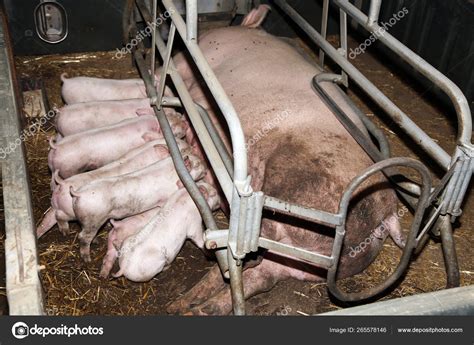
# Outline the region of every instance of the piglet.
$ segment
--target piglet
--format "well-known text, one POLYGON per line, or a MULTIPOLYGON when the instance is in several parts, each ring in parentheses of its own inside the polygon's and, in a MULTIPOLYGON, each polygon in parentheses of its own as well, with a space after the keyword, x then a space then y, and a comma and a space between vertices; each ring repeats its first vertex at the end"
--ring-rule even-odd
MULTIPOLYGON (((63 84, 61 91, 63 99, 68 105, 78 103, 95 101, 118 100, 137 98, 147 98, 145 86, 142 79, 109 79, 89 77, 81 77, 67 78, 67 74, 64 73, 60 76, 63 84)), ((165 96, 173 96, 173 94, 167 86, 165 90, 165 96)))
POLYGON ((56 111, 56 130, 63 136, 68 136, 91 129, 103 127, 117 123, 127 119, 137 117, 136 111, 141 109, 143 114, 147 110, 147 115, 154 115, 154 111, 150 105, 149 99, 145 98, 107 101, 95 101, 84 103, 77 103, 64 106, 56 111))
MULTIPOLYGON (((117 124, 110 126, 91 130, 66 137, 56 143, 50 141, 51 149, 48 156, 48 165, 53 173, 58 169, 60 177, 67 178, 78 173, 90 170, 96 169, 117 159, 129 151, 142 145, 150 141, 163 138, 158 121, 154 116, 146 115, 133 119, 125 120, 117 124)), ((177 137, 184 135, 186 123, 177 119, 174 125, 173 130, 177 137)))
MULTIPOLYGON (((71 187, 76 190, 89 183, 103 178, 127 174, 144 168, 169 156, 169 152, 164 139, 158 139, 141 146, 127 153, 119 159, 104 166, 98 169, 72 176, 64 180, 59 175, 58 171, 55 172, 53 178, 57 186, 53 192, 51 200, 51 207, 46 214, 37 229, 37 238, 39 238, 57 223, 61 232, 66 235, 69 231, 69 222, 76 219, 72 203, 72 197, 69 191, 71 187)), ((180 139, 176 139, 177 143, 182 155, 187 155, 191 153, 191 149, 187 143, 180 139)))
MULTIPOLYGON (((109 219, 120 219, 141 213, 155 207, 163 205, 170 196, 180 188, 181 182, 175 170, 172 158, 168 157, 143 169, 129 174, 98 180, 84 186, 76 191, 71 188, 71 193, 73 197, 73 207, 75 215, 83 228, 79 235, 81 256, 86 262, 90 262, 90 244, 101 226, 109 219)), ((198 157, 191 155, 185 158, 185 164, 193 179, 200 180, 205 174, 204 165, 198 157)))
POLYGON ((135 98, 144 98, 147 96, 143 80, 137 78, 135 79, 129 79, 119 80, 88 77, 81 77, 67 78, 67 74, 63 73, 61 76, 62 86, 61 92, 63 100, 68 104, 72 104, 84 102, 89 102, 99 100, 115 100, 135 98))
POLYGON ((157 207, 143 213, 131 216, 121 220, 115 220, 111 219, 110 222, 113 227, 108 234, 108 247, 107 252, 103 260, 100 275, 103 278, 107 278, 119 254, 118 248, 120 249, 124 241, 129 237, 141 230, 154 216, 158 214, 161 208, 157 207))
MULTIPOLYGON (((119 270, 113 277, 123 276, 135 282, 142 282, 150 280, 173 262, 183 245, 186 239, 190 239, 200 248, 204 248, 204 243, 201 216, 194 202, 191 198, 186 189, 183 188, 173 194, 159 212, 142 230, 125 240, 119 252, 119 270)), ((198 185, 212 210, 216 210, 221 202, 216 190, 210 185, 200 180, 198 185)))
MULTIPOLYGON (((57 111, 56 122, 56 128, 59 134, 64 137, 86 131, 91 129, 104 127, 118 123, 126 119, 135 118, 141 115, 155 115, 153 108, 150 105, 149 99, 145 98, 143 99, 136 99, 112 101, 97 101, 85 103, 78 103, 65 106, 57 111)), ((174 122, 182 119, 174 109, 170 108, 163 108, 170 122, 172 127, 174 122)))

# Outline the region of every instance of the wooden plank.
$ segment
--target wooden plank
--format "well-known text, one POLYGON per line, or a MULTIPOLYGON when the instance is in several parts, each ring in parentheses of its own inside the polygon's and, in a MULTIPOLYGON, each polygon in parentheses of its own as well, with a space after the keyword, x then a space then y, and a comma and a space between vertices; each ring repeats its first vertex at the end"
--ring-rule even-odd
POLYGON ((5 218, 6 237, 5 242, 6 274, 6 288, 9 305, 10 315, 44 315, 42 288, 38 273, 38 261, 35 232, 27 170, 25 160, 25 150, 20 138, 20 123, 17 105, 15 99, 10 50, 9 49, 6 22, 4 15, 0 10, 0 159, 2 170, 2 178, 5 218))

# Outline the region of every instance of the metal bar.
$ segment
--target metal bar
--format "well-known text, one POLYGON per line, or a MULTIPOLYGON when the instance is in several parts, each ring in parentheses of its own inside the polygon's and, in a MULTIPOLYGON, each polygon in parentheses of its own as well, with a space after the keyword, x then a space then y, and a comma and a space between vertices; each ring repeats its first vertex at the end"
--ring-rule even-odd
MULTIPOLYGON (((157 116, 175 166, 178 174, 180 178, 199 210, 205 224, 208 229, 217 229, 217 225, 213 217, 211 209, 202 195, 199 189, 187 170, 182 159, 180 152, 170 126, 162 110, 159 110, 155 105, 154 110, 157 116)), ((134 57, 147 89, 147 94, 151 97, 156 97, 156 90, 153 84, 150 80, 151 78, 147 73, 145 66, 145 62, 139 52, 135 50, 134 57)), ((227 260, 227 254, 225 250, 220 250, 215 252, 218 263, 224 277, 229 277, 229 266, 227 260)), ((194 104, 188 93, 181 94, 184 104, 192 107, 194 104)), ((182 79, 178 76, 174 81, 176 89, 181 88, 182 79)), ((157 46, 159 45, 164 49, 164 42, 157 40, 157 46)), ((206 138, 203 132, 202 137, 206 138)), ((198 123, 196 127, 201 126, 198 123)))
MULTIPOLYGON (((234 167, 233 180, 235 188, 233 188, 231 207, 231 214, 227 255, 227 263, 231 280, 232 300, 235 315, 240 315, 245 313, 244 293, 242 282, 242 271, 241 262, 237 260, 231 250, 232 242, 235 242, 239 235, 239 219, 231 216, 240 214, 239 207, 241 196, 249 196, 252 192, 248 170, 247 153, 244 133, 238 116, 233 106, 197 44, 197 40, 187 39, 183 39, 184 43, 221 111, 227 123, 232 143, 232 150, 234 157, 234 167)), ((187 37, 187 31, 191 30, 190 34, 188 38, 192 38, 193 33, 189 26, 193 26, 194 22, 188 22, 188 28, 181 17, 178 12, 173 10, 174 6, 172 0, 162 0, 163 4, 170 14, 172 20, 182 38, 187 37)), ((191 20, 195 19, 197 24, 197 9, 196 14, 191 20)), ((191 12, 195 11, 191 6, 191 12)))
MULTIPOLYGON (((158 97, 155 104, 157 105, 158 109, 161 109, 162 105, 162 100, 164 93, 166 82, 166 78, 168 74, 170 60, 173 47, 174 40, 176 29, 174 23, 171 23, 168 40, 166 49, 166 53, 163 59, 163 64, 161 72, 160 79, 158 94, 158 97)), ((155 36, 154 43, 152 46, 152 52, 156 51, 156 38, 155 36)), ((155 74, 153 73, 151 78, 155 78, 155 74)))
MULTIPOLYGON (((207 156, 226 198, 230 205, 232 198, 232 194, 234 189, 232 181, 216 149, 212 144, 212 140, 207 132, 206 128, 202 121, 201 117, 196 108, 193 100, 183 80, 177 71, 172 60, 170 60, 169 74, 185 108, 192 124, 207 156)), ((229 265, 227 259, 227 251, 223 249, 215 252, 219 266, 224 277, 229 278, 229 265)), ((136 3, 139 10, 145 21, 149 20, 150 14, 142 0, 137 0, 136 3)), ((157 35, 156 46, 161 56, 164 57, 166 53, 166 45, 161 37, 157 35)))
MULTIPOLYGON (((324 39, 326 39, 327 35, 328 20, 329 8, 329 0, 324 0, 323 4, 322 15, 321 34, 324 39)), ((320 49, 319 56, 319 62, 320 66, 324 69, 324 61, 325 55, 324 51, 321 47, 320 49)))
POLYGON ((441 223, 440 230, 443 254, 447 276, 447 288, 458 287, 460 284, 460 275, 456 252, 455 245, 452 228, 449 216, 441 216, 440 219, 441 223))
MULTIPOLYGON (((203 54, 195 41, 184 40, 184 42, 209 89, 226 120, 232 141, 232 149, 234 157, 234 182, 240 194, 244 194, 250 192, 247 169, 247 154, 245 144, 245 139, 242 127, 239 119, 234 108, 221 85, 217 79, 203 54)), ((172 20, 175 24, 179 34, 184 38, 186 35, 186 26, 183 20, 177 11, 171 11, 174 7, 171 0, 163 0, 164 5, 171 15, 172 20)))
POLYGON ((333 226, 333 227, 337 225, 342 224, 343 220, 341 215, 329 213, 324 211, 317 210, 310 208, 297 205, 268 196, 264 196, 264 207, 271 210, 299 217, 322 224, 333 226))
MULTIPOLYGON (((342 76, 336 74, 322 73, 315 76, 312 81, 312 86, 313 88, 332 111, 337 118, 345 128, 357 142, 366 152, 370 156, 374 162, 378 162, 384 159, 389 158, 390 152, 385 136, 381 132, 380 134, 382 141, 385 140, 387 147, 385 152, 383 153, 378 150, 372 142, 354 123, 322 87, 322 82, 327 81, 336 83, 342 81, 342 76)), ((386 177, 392 181, 398 188, 397 191, 398 195, 414 209, 415 209, 416 202, 404 188, 398 184, 396 180, 393 177, 400 173, 396 169, 390 168, 383 171, 386 177)), ((374 127, 378 128, 367 119, 365 121, 374 127)), ((338 88, 343 95, 344 93, 338 88)), ((358 113, 362 113, 359 109, 358 113)), ((361 117, 364 118, 365 114, 361 117)))
POLYGON ((36 233, 32 208, 29 181, 25 156, 25 149, 20 139, 21 127, 18 108, 15 98, 13 54, 10 49, 10 39, 5 16, 0 8, 0 133, 0 160, 2 181, 5 222, 5 266, 6 292, 8 300, 10 315, 44 315, 43 293, 38 269, 39 261, 37 254, 36 233), (13 150, 9 153, 4 152, 4 150, 13 150))
MULTIPOLYGON (((330 257, 307 250, 262 237, 256 236, 257 241, 255 247, 255 249, 259 247, 270 250, 274 253, 285 256, 293 257, 316 265, 325 268, 329 267, 334 263, 330 257)), ((208 230, 205 234, 205 239, 208 249, 215 247, 219 248, 227 245, 228 230, 218 230, 214 231, 208 230)))
POLYGON ((288 256, 302 260, 316 265, 323 268, 328 268, 332 266, 334 262, 330 257, 312 252, 304 249, 288 245, 283 243, 260 237, 259 240, 259 246, 267 249, 277 254, 288 256))
MULTIPOLYGON (((171 128, 164 112, 155 105, 154 108, 162 132, 168 147, 178 175, 201 213, 203 220, 207 228, 212 229, 217 229, 217 226, 208 203, 201 193, 195 182, 189 173, 185 165, 171 128)), ((139 51, 135 51, 135 60, 143 80, 145 84, 147 93, 150 98, 157 97, 157 92, 151 78, 146 69, 144 60, 139 51)))
POLYGON ((251 232, 250 250, 254 252, 258 250, 258 241, 261 230, 261 226, 262 214, 264 202, 264 195, 262 191, 254 193, 256 194, 256 204, 255 202, 256 212, 253 221, 251 232))
MULTIPOLYGON (((186 39, 189 41, 197 41, 198 23, 197 0, 186 0, 186 39)), ((182 37, 184 38, 183 34, 182 37)))
POLYGON ((243 284, 242 275, 242 266, 240 262, 238 265, 232 254, 231 250, 227 250, 228 259, 229 265, 229 270, 230 280, 233 311, 233 315, 245 315, 245 301, 243 284))
POLYGON ((380 0, 372 0, 370 4, 369 13, 367 21, 367 25, 372 26, 378 22, 381 7, 382 1, 380 0))
MULTIPOLYGON (((472 132, 472 122, 470 109, 466 98, 457 85, 456 85, 444 75, 419 56, 412 51, 387 32, 379 36, 378 39, 398 55, 405 61, 420 72, 448 95, 455 107, 458 118, 458 143, 463 146, 467 146, 472 148, 471 140, 472 132)), ((367 26, 367 16, 354 6, 347 0, 332 0, 336 4, 343 9, 361 25, 367 30, 372 33, 377 32, 381 27, 377 24, 367 26)), ((279 2, 282 0, 275 0, 279 2)))
POLYGON ((161 104, 166 107, 182 107, 182 104, 178 97, 172 97, 164 96, 162 99, 162 100, 161 104))
POLYGON ((442 196, 442 200, 446 200, 446 202, 442 205, 441 209, 441 213, 444 214, 448 213, 448 210, 449 202, 452 198, 452 195, 454 192, 455 187, 460 178, 463 160, 462 162, 463 157, 459 157, 459 159, 454 162, 454 172, 451 178, 447 184, 447 186, 442 196))
MULTIPOLYGON (((384 157, 380 151, 372 142, 354 123, 336 103, 331 98, 327 92, 321 86, 322 82, 333 82, 335 83, 342 82, 342 76, 336 74, 322 73, 315 76, 312 80, 312 88, 321 98, 332 111, 337 118, 344 127, 373 160, 375 163, 384 159, 384 157)), ((391 174, 387 174, 387 176, 391 174)))
MULTIPOLYGON (((172 81, 180 97, 182 104, 186 110, 186 111, 207 156, 226 198, 229 204, 232 198, 233 186, 232 181, 222 161, 218 152, 214 146, 211 138, 208 133, 194 102, 183 80, 177 71, 171 58, 169 68, 169 73, 172 81)), ((137 6, 145 21, 148 21, 150 17, 150 13, 142 1, 137 0, 137 6)), ((156 44, 159 54, 164 58, 166 55, 166 46, 162 38, 158 34, 156 44)))
POLYGON ((248 212, 248 207, 251 202, 249 197, 243 197, 240 204, 238 228, 237 234, 236 251, 237 252, 233 254, 241 255, 243 254, 244 244, 247 227, 246 220, 250 215, 248 212))
POLYGON ((327 281, 327 285, 331 293, 337 298, 342 301, 356 301, 368 299, 381 293, 398 280, 408 267, 413 250, 416 246, 416 237, 424 216, 425 211, 429 204, 429 200, 431 188, 431 177, 427 168, 420 162, 410 158, 403 158, 397 157, 384 160, 375 164, 368 168, 354 179, 346 189, 340 201, 339 210, 343 217, 344 223, 336 228, 336 234, 333 246, 332 258, 334 259, 334 265, 328 269, 327 281), (418 172, 422 180, 422 188, 415 214, 399 264, 390 276, 382 283, 365 291, 354 293, 346 293, 339 288, 336 281, 338 265, 340 258, 345 231, 348 208, 350 200, 355 190, 368 178, 378 172, 396 166, 404 166, 413 169, 418 172))
MULTIPOLYGON (((466 175, 462 186, 459 195, 464 196, 465 196, 468 187, 470 183, 471 177, 473 173, 474 169, 474 159, 470 159, 470 167, 466 175)), ((460 213, 460 208, 464 198, 459 196, 454 206, 453 213, 455 214, 460 213)))
POLYGON ((458 200, 463 200, 464 195, 461 193, 464 184, 468 183, 470 180, 470 176, 471 170, 470 172, 471 159, 463 159, 465 160, 460 160, 461 164, 461 168, 459 180, 457 182, 452 195, 449 201, 448 212, 453 215, 456 215, 455 209, 455 205, 458 200))
POLYGON ((377 140, 378 146, 383 158, 389 158, 391 155, 391 151, 389 143, 387 138, 381 129, 376 125, 372 121, 364 112, 360 110, 349 97, 346 93, 336 86, 336 90, 348 105, 353 111, 360 119, 370 134, 377 140))
POLYGON ((223 141, 208 114, 206 110, 202 106, 197 103, 195 103, 204 124, 223 162, 230 177, 234 176, 233 175, 233 163, 231 155, 229 154, 223 141))
POLYGON ((149 22, 148 25, 152 25, 152 34, 151 55, 151 75, 153 79, 153 82, 155 82, 155 78, 156 58, 156 47, 155 49, 156 41, 156 34, 157 28, 156 24, 157 10, 157 0, 151 0, 152 2, 152 16, 153 22, 149 22))
POLYGON ((436 208, 435 206, 428 220, 424 226, 424 227, 419 233, 416 238, 417 245, 415 246, 418 248, 424 237, 428 232, 432 226, 439 218, 440 213, 441 211, 441 207, 436 208))
MULTIPOLYGON (((418 142, 422 148, 434 158, 440 165, 446 169, 450 166, 451 158, 445 151, 424 132, 402 111, 359 71, 346 59, 338 54, 337 50, 333 47, 290 6, 283 0, 274 0, 310 37, 313 41, 322 47, 331 58, 342 67, 353 80, 380 106, 387 111, 387 113, 400 127, 404 131, 418 142)), ((413 57, 414 53, 390 36, 388 46, 392 48, 396 53, 403 54, 403 58, 423 70, 429 78, 439 84, 442 84, 444 89, 448 91, 454 102, 458 113, 458 118, 460 125, 458 141, 469 147, 470 133, 472 128, 470 118, 470 111, 465 98, 461 91, 451 82, 426 62, 419 57, 413 57)), ((362 26, 370 31, 366 24, 367 17, 353 6, 345 1, 337 0, 333 0, 338 4, 350 15, 355 18, 362 26), (356 10, 359 15, 353 15, 356 10), (346 6, 341 6, 342 2, 346 6)), ((378 38, 387 44, 388 32, 378 38)))
MULTIPOLYGON (((347 59, 348 52, 347 51, 348 46, 347 39, 347 14, 342 10, 340 10, 340 34, 341 54, 343 57, 347 59)), ((342 84, 346 87, 348 87, 348 78, 347 74, 343 69, 341 73, 342 79, 342 84)))
POLYGON ((213 230, 209 229, 204 232, 204 241, 207 249, 213 249, 225 247, 227 246, 228 233, 228 229, 222 230, 213 230))
POLYGON ((420 294, 372 303, 365 305, 328 312, 319 315, 329 316, 336 315, 360 316, 364 315, 368 316, 381 315, 454 315, 460 316, 463 315, 474 315, 474 285, 420 294))
MULTIPOLYGON (((208 132, 221 158, 230 177, 232 177, 233 171, 233 165, 232 158, 227 149, 225 144, 219 134, 206 109, 196 102, 195 105, 208 132)), ((163 96, 161 104, 165 107, 184 107, 178 97, 171 97, 163 96)))

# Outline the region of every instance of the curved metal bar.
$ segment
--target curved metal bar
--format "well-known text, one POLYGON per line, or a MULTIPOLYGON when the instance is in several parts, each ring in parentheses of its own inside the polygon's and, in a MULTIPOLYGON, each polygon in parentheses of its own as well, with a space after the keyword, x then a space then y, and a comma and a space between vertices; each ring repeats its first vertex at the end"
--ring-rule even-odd
POLYGON ((322 73, 313 77, 311 85, 313 89, 331 109, 340 122, 357 142, 375 162, 380 161, 384 158, 381 152, 375 146, 372 142, 354 123, 336 103, 331 98, 328 93, 324 90, 320 84, 322 82, 333 82, 335 83, 342 82, 342 76, 336 74, 322 73))
MULTIPOLYGON (((379 106, 383 108, 395 123, 410 136, 418 142, 420 146, 446 170, 449 168, 452 160, 451 156, 447 153, 395 104, 384 94, 353 65, 345 57, 341 56, 335 48, 328 42, 297 12, 284 0, 274 0, 276 4, 292 18, 306 33, 319 46, 365 91, 379 106)), ((404 54, 403 58, 410 62, 417 61, 416 66, 420 69, 429 70, 428 77, 431 80, 437 80, 444 85, 444 89, 448 88, 456 105, 460 125, 458 142, 468 147, 473 147, 469 144, 472 127, 469 108, 466 99, 460 90, 448 79, 426 62, 391 36, 388 44, 386 38, 390 35, 386 34, 379 36, 379 39, 385 43, 396 52, 404 54), (404 49, 400 48, 402 45, 404 49)), ((354 18, 364 27, 367 28, 367 17, 361 12, 347 1, 336 0, 332 0, 341 6, 342 9, 354 18), (354 15, 355 10, 359 15, 354 15)))
MULTIPOLYGON (((385 32, 377 38, 409 64, 431 81, 448 95, 455 107, 458 118, 458 145, 474 148, 471 143, 472 131, 472 122, 471 113, 467 99, 457 85, 432 66, 425 60, 416 54, 387 32, 385 32)), ((375 22, 371 25, 368 24, 369 18, 361 11, 347 0, 331 0, 336 4, 353 17, 353 19, 368 31, 372 33, 377 32, 381 32, 382 28, 375 22)))
MULTIPOLYGON (((245 194, 251 192, 248 179, 247 164, 247 156, 244 133, 240 121, 232 104, 228 98, 223 88, 217 79, 203 54, 197 44, 196 40, 189 40, 185 39, 183 40, 202 76, 227 122, 232 142, 234 159, 234 183, 240 194, 245 194)), ((187 37, 186 25, 178 11, 173 10, 174 6, 171 0, 163 0, 162 2, 168 11, 181 37, 187 37)))
POLYGON ((350 98, 340 87, 336 87, 337 91, 344 100, 353 111, 360 119, 368 131, 376 140, 378 144, 379 149, 384 159, 391 158, 391 152, 390 145, 387 138, 381 129, 362 111, 358 108, 350 98))
MULTIPOLYGON (((195 182, 188 171, 185 165, 171 128, 164 112, 155 105, 153 108, 169 150, 178 175, 199 210, 205 224, 207 228, 217 230, 217 226, 211 210, 206 200, 201 193, 195 182)), ((137 66, 145 83, 147 93, 150 98, 157 97, 157 92, 150 75, 147 70, 145 62, 140 52, 136 51, 134 53, 137 66)))
POLYGON ((329 291, 337 298, 342 301, 356 301, 368 299, 381 293, 398 280, 408 267, 413 250, 416 245, 416 236, 422 222, 426 207, 429 205, 429 199, 431 187, 431 178, 428 169, 420 162, 410 158, 401 158, 397 157, 388 159, 377 163, 367 169, 354 179, 344 193, 339 206, 339 212, 343 216, 344 220, 343 224, 337 227, 332 256, 333 260, 333 265, 328 269, 327 284, 329 291), (337 285, 336 279, 343 241, 345 236, 348 207, 352 195, 357 188, 369 177, 383 170, 395 166, 403 166, 411 168, 417 171, 420 175, 422 179, 422 185, 421 192, 414 218, 400 262, 394 272, 381 284, 372 288, 367 291, 356 293, 347 293, 341 290, 337 285))

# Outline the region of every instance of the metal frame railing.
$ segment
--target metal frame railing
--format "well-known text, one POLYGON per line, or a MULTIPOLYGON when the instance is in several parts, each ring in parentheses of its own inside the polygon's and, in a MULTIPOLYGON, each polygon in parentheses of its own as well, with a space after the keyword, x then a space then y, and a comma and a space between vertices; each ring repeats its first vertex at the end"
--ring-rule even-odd
POLYGON ((44 315, 44 297, 39 272, 40 271, 35 228, 26 158, 25 148, 20 139, 23 134, 21 124, 21 111, 16 101, 15 78, 11 41, 8 30, 6 17, 0 6, 0 91, 0 145, 1 150, 0 157, 1 180, 3 191, 3 201, 5 221, 5 240, 4 238, 6 292, 8 300, 8 311, 10 315, 44 315))
MULTIPOLYGON (((432 189, 430 173, 422 163, 409 158, 387 158, 390 152, 383 134, 359 111, 359 115, 369 130, 379 140, 381 152, 374 150, 372 155, 376 163, 357 176, 346 189, 341 200, 338 213, 332 213, 292 204, 252 190, 247 169, 247 155, 243 130, 235 110, 197 44, 197 11, 196 0, 186 0, 186 21, 174 10, 172 0, 162 0, 163 7, 170 13, 171 25, 169 37, 166 44, 153 27, 152 40, 164 62, 157 91, 154 78, 155 53, 152 53, 152 67, 150 71, 145 64, 145 48, 140 42, 134 53, 134 57, 147 89, 147 93, 162 129, 178 174, 200 211, 207 229, 205 233, 206 248, 215 250, 219 265, 225 277, 230 278, 234 314, 241 315, 245 313, 242 274, 242 262, 247 254, 261 247, 317 265, 328 270, 328 287, 331 293, 341 300, 350 301, 369 298, 381 292, 398 279, 408 266, 413 250, 420 251, 427 239, 429 230, 438 229, 441 236, 448 274, 448 286, 459 285, 459 274, 452 236, 451 221, 460 215, 460 207, 472 174, 474 149, 470 141, 472 127, 469 107, 463 94, 451 81, 387 33, 380 36, 379 40, 401 56, 404 60, 431 80, 450 96, 458 113, 459 129, 457 146, 453 156, 447 153, 347 60, 347 15, 351 17, 363 27, 372 32, 378 28, 377 21, 381 0, 373 0, 368 17, 346 0, 331 0, 340 10, 341 47, 338 51, 325 40, 330 0, 323 0, 323 26, 320 34, 313 28, 284 0, 273 1, 296 22, 321 49, 320 56, 323 63, 325 53, 343 69, 340 76, 316 77, 313 83, 314 88, 324 96, 324 89, 319 83, 331 81, 347 85, 349 77, 373 98, 404 131, 418 142, 421 147, 448 172, 436 188, 432 189), (364 181, 379 171, 391 178, 396 172, 395 167, 408 167, 415 170, 421 176, 422 186, 410 182, 397 184, 401 194, 413 207, 415 212, 407 243, 397 269, 384 283, 363 293, 352 294, 341 291, 336 284, 337 270, 344 238, 348 204, 353 191, 364 181), (184 107, 195 130, 219 183, 230 206, 230 220, 229 229, 218 229, 208 205, 186 170, 162 107, 184 107), (330 226, 336 230, 332 253, 328 256, 260 237, 261 216, 264 208, 330 226), (233 157, 227 152, 204 109, 194 103, 181 77, 175 68, 171 53, 174 44, 176 32, 180 35, 187 49, 227 122, 231 137, 233 157), (164 85, 168 76, 176 88, 179 98, 163 97, 164 85), (429 219, 424 223, 426 213, 429 219)), ((157 0, 151 0, 151 12, 145 0, 134 0, 138 11, 131 11, 130 27, 132 36, 136 29, 136 16, 137 12, 148 23, 154 22, 157 0)), ((334 112, 338 112, 329 98, 328 103, 334 112)), ((343 113, 339 113, 338 118, 342 123, 345 117, 343 113)), ((360 145, 365 149, 369 148, 361 140, 360 145)), ((350 123, 345 124, 352 135, 350 128, 350 123)))

